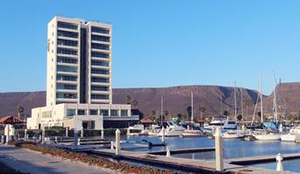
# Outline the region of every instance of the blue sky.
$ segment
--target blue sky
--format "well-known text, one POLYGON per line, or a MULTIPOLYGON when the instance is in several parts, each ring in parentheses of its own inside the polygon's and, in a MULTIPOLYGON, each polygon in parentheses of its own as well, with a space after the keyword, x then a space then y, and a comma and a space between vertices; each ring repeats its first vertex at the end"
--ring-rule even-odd
POLYGON ((17 91, 30 91, 45 90, 46 78, 46 40, 47 23, 56 15, 94 20, 113 24, 113 46, 112 50, 113 88, 142 87, 164 87, 180 85, 216 85, 233 86, 235 80, 240 87, 258 89, 258 75, 262 73, 264 94, 272 92, 272 72, 284 82, 298 82, 300 78, 299 68, 300 64, 300 1, 254 0, 228 0, 224 1, 210 0, 108 0, 104 1, 98 0, 70 0, 32 1, 11 0, 9 1, 0 1, 0 92, 17 91))

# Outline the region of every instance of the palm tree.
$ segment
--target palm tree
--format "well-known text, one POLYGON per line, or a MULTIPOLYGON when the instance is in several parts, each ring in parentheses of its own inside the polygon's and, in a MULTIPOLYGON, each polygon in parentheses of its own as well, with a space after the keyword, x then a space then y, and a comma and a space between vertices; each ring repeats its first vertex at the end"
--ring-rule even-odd
POLYGON ((190 119, 191 119, 192 109, 191 105, 190 107, 189 105, 186 109, 187 113, 187 115, 189 118, 190 119))
POLYGON ((126 104, 131 104, 132 102, 132 97, 129 95, 127 95, 126 98, 126 104))
POLYGON ((200 115, 201 119, 203 119, 203 115, 206 110, 207 109, 203 106, 201 106, 199 107, 200 115))
POLYGON ((137 104, 138 106, 138 101, 135 99, 134 99, 131 104, 133 105, 131 106, 135 106, 132 108, 136 109, 137 104))
POLYGON ((21 105, 20 105, 18 105, 17 108, 18 117, 19 119, 22 115, 23 117, 24 109, 21 105))

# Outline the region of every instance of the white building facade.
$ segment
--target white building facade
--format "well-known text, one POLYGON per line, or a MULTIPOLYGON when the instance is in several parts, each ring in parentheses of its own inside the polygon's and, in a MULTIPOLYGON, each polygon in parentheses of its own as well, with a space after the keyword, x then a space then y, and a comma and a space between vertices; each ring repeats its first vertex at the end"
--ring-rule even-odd
POLYGON ((59 126, 81 129, 82 126, 85 129, 101 129, 104 127, 119 127, 118 125, 125 125, 125 122, 138 121, 139 117, 131 115, 131 106, 122 104, 112 104, 111 69, 111 59, 112 55, 111 48, 111 29, 111 25, 94 22, 86 22, 82 19, 76 19, 55 16, 48 24, 47 57, 47 99, 46 106, 32 109, 32 117, 27 119, 27 129, 40 129, 44 127, 59 126))

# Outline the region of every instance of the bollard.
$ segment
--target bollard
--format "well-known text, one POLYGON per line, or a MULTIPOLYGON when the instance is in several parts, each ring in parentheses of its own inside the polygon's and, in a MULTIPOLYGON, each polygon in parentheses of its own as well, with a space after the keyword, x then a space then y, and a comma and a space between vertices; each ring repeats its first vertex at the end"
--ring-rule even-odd
POLYGON ((27 133, 27 129, 25 129, 24 132, 24 137, 27 141, 28 138, 27 133))
POLYGON ((283 165, 282 164, 283 156, 279 153, 276 157, 277 164, 276 171, 283 171, 283 165))
POLYGON ((82 126, 81 128, 81 138, 85 137, 84 136, 84 130, 82 126))
POLYGON ((216 171, 218 171, 222 172, 224 168, 223 159, 223 141, 221 133, 221 128, 219 127, 216 128, 215 137, 215 148, 216 164, 216 171))
POLYGON ((111 149, 114 149, 114 143, 115 142, 111 141, 111 149))
POLYGON ((166 157, 171 157, 170 148, 170 146, 167 146, 166 149, 166 157))
POLYGON ((76 146, 78 143, 78 132, 76 128, 74 128, 74 145, 76 146))
POLYGON ((46 143, 45 142, 45 129, 43 127, 42 132, 42 144, 46 143))
POLYGON ((115 133, 115 146, 116 150, 115 148, 115 154, 116 156, 120 155, 120 131, 118 128, 115 133))
POLYGON ((5 142, 6 146, 10 140, 9 137, 10 139, 9 132, 10 132, 9 128, 10 128, 8 124, 7 126, 6 124, 5 129, 6 143, 5 142))
POLYGON ((77 145, 80 146, 81 144, 81 138, 78 138, 77 145))
POLYGON ((69 135, 68 131, 69 133, 69 127, 66 127, 66 134, 65 132, 66 135, 64 136, 68 137, 69 135))
POLYGON ((162 143, 165 143, 165 128, 163 126, 162 131, 162 143))
POLYGON ((104 129, 101 129, 101 139, 104 139, 104 129))
POLYGON ((59 142, 58 141, 58 139, 56 135, 55 137, 55 143, 59 142))

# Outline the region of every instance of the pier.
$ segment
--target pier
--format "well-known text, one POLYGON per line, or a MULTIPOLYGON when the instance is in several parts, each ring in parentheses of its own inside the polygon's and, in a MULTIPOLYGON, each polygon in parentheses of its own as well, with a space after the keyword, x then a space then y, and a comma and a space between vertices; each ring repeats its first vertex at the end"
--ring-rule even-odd
MULTIPOLYGON (((120 151, 120 154, 117 156, 115 156, 115 151, 111 149, 100 149, 102 150, 96 149, 98 150, 93 150, 89 151, 90 154, 114 158, 121 160, 125 160, 149 165, 154 166, 168 168, 175 170, 180 170, 189 172, 204 173, 222 173, 245 174, 273 174, 271 173, 278 174, 291 174, 294 172, 287 172, 283 171, 281 172, 277 172, 274 170, 244 166, 236 165, 234 164, 224 163, 224 172, 217 172, 215 169, 215 161, 211 160, 196 160, 188 159, 173 157, 169 157, 158 155, 149 154, 138 152, 120 151)), ((275 156, 272 157, 275 158, 275 156)))

